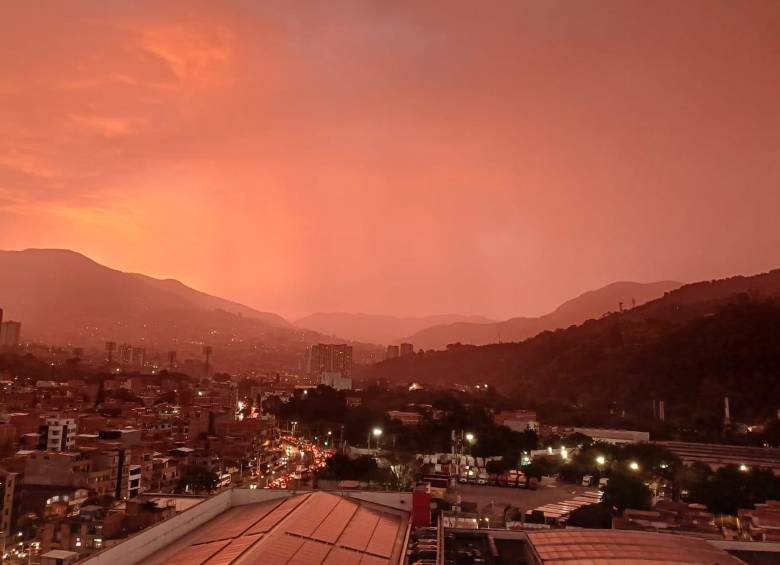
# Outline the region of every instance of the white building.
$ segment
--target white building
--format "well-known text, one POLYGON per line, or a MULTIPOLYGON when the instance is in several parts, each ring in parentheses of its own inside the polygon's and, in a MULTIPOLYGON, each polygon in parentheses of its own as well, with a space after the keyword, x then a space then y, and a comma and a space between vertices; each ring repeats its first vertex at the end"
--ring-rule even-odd
POLYGON ((50 451, 69 451, 75 446, 76 426, 76 420, 69 418, 47 418, 45 424, 41 426, 39 431, 41 447, 45 450, 50 451))
POLYGON ((339 372, 323 372, 320 377, 320 384, 328 386, 336 390, 352 390, 352 379, 348 376, 344 376, 339 372))

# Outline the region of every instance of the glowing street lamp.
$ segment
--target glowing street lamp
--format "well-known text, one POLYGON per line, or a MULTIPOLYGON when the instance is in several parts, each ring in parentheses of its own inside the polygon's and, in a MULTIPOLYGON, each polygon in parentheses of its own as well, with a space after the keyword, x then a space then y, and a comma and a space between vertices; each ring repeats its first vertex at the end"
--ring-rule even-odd
POLYGON ((476 439, 476 437, 473 433, 469 432, 465 434, 465 440, 467 441, 468 445, 468 453, 471 454, 471 446, 475 443, 476 439))
POLYGON ((602 455, 598 455, 595 460, 598 466, 599 465, 600 466, 605 464, 606 460, 604 456, 602 455))
POLYGON ((742 463, 739 467, 739 470, 742 472, 747 472, 748 470, 748 469, 747 465, 743 464, 742 463))
POLYGON ((629 468, 633 471, 638 471, 639 469, 639 465, 637 462, 633 461, 631 463, 630 461, 629 468))
POLYGON ((381 428, 376 427, 369 433, 368 438, 368 447, 370 450, 370 445, 371 435, 373 435, 376 439, 377 447, 378 445, 379 439, 383 432, 381 428))

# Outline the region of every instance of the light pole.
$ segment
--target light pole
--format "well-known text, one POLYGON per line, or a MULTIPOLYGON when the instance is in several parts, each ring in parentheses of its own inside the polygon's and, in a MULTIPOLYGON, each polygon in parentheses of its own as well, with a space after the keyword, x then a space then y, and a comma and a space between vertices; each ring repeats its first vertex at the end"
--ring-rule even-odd
POLYGON ((376 442, 377 448, 379 443, 379 438, 380 438, 383 432, 381 428, 375 427, 368 435, 368 448, 370 451, 370 445, 371 437, 372 435, 376 438, 376 442))
POLYGON ((473 444, 474 444, 476 440, 476 436, 472 433, 470 432, 468 433, 467 433, 465 437, 468 443, 468 451, 469 455, 471 455, 471 448, 473 444))

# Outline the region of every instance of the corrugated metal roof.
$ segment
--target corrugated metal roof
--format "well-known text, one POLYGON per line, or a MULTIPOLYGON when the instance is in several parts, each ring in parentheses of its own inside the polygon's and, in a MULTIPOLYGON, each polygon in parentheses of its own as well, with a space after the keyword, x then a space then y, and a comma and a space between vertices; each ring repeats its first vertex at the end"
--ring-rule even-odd
POLYGON ((561 530, 544 532, 528 532, 528 539, 537 555, 545 565, 553 563, 571 565, 596 562, 607 564, 619 563, 624 564, 657 562, 670 563, 690 563, 728 565, 742 562, 704 540, 677 535, 668 535, 652 533, 608 530, 578 531, 561 530))
POLYGON ((213 565, 247 564, 290 565, 388 565, 391 559, 400 559, 409 513, 370 503, 318 491, 283 499, 233 507, 151 557, 147 562, 157 565, 172 563, 187 565, 206 563, 213 565))

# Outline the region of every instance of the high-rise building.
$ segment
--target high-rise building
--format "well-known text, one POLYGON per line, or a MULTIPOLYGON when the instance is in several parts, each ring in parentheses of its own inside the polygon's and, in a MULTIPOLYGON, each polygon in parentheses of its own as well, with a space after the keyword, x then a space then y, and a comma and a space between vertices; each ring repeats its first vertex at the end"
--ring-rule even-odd
POLYGON ((131 351, 131 362, 133 366, 137 369, 143 369, 145 363, 146 357, 146 349, 142 347, 133 347, 131 351))
POLYGON ((344 344, 318 344, 313 345, 309 348, 307 364, 307 373, 310 375, 320 375, 323 373, 341 373, 341 376, 350 377, 352 372, 352 346, 344 344))
POLYGON ((14 498, 17 473, 12 473, 0 468, 0 529, 4 533, 1 535, 6 535, 10 531, 13 518, 14 498))
POLYGON ((118 344, 118 362, 122 365, 128 365, 131 363, 132 351, 132 347, 128 344, 118 344))
MULTIPOLYGON (((4 346, 15 347, 19 345, 21 333, 21 322, 7 321, 5 322, 0 322, 0 346, 4 346)), ((0 312, 0 318, 2 318, 2 314, 0 312)))
POLYGON ((409 343, 401 343, 400 346, 400 356, 402 356, 409 355, 414 353, 414 349, 413 344, 409 343))
POLYGON ((39 447, 44 450, 51 451, 69 451, 75 446, 76 424, 75 419, 69 418, 47 418, 45 424, 41 425, 39 429, 39 447))
POLYGON ((399 357, 400 351, 399 346, 395 345, 390 345, 387 347, 385 359, 391 359, 399 357))

